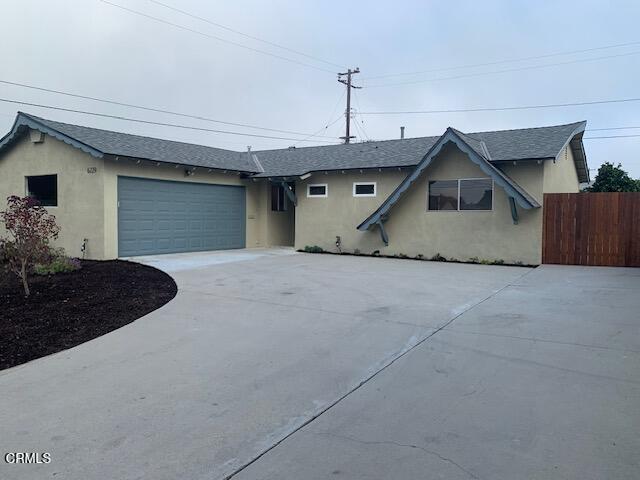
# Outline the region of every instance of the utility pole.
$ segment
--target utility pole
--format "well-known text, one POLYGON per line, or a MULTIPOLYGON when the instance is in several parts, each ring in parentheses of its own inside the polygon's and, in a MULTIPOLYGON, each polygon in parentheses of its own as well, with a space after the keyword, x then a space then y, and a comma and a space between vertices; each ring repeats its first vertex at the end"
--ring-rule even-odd
POLYGON ((359 73, 361 72, 357 66, 355 69, 348 69, 347 72, 342 73, 338 73, 338 82, 343 83, 347 88, 347 102, 345 114, 346 122, 346 127, 345 136, 339 138, 343 139, 345 144, 349 144, 351 139, 356 137, 351 135, 350 134, 351 104, 351 89, 359 89, 363 87, 352 85, 352 75, 359 73), (346 79, 342 78, 346 76, 346 79))

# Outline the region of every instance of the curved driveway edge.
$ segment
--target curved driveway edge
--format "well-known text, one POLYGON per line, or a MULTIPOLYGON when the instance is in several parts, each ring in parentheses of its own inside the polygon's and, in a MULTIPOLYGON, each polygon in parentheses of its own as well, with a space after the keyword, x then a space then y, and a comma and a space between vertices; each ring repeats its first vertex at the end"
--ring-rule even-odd
POLYGON ((245 261, 219 262, 170 271, 180 289, 172 302, 131 324, 105 336, 62 353, 0 374, 0 423, 3 427, 2 450, 51 452, 51 463, 44 465, 2 465, 5 478, 27 479, 51 476, 68 479, 112 478, 125 479, 225 478, 288 435, 390 361, 453 318, 526 273, 528 269, 325 255, 265 254, 245 261))

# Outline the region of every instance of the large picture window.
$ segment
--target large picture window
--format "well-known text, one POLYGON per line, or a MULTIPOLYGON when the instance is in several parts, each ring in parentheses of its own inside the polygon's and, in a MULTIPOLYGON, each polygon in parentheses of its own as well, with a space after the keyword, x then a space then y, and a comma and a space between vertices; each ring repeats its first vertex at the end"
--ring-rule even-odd
POLYGON ((465 211, 470 210, 483 211, 481 210, 490 211, 493 207, 493 179, 483 178, 485 179, 462 179, 456 180, 434 181, 429 181, 428 204, 427 209, 431 211, 465 211))
POLYGON ((460 181, 459 206, 460 210, 492 210, 493 196, 493 181, 490 179, 461 179, 460 181))
POLYGON ((458 210, 458 180, 450 180, 445 181, 429 181, 429 191, 428 210, 458 210))
POLYGON ((41 175, 37 176, 26 176, 26 195, 36 199, 42 206, 58 206, 57 193, 57 175, 41 175))

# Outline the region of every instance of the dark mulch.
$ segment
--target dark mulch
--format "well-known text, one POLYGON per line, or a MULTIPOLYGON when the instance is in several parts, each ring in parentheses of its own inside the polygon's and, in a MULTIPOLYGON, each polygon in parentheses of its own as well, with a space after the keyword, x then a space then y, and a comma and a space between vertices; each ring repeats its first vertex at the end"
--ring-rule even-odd
POLYGON ((115 261, 82 261, 83 268, 75 272, 46 276, 30 276, 31 296, 25 300, 21 285, 13 274, 8 272, 0 264, 0 370, 75 346, 119 328, 162 306, 173 298, 177 292, 176 284, 170 276, 154 268, 130 262, 115 261))

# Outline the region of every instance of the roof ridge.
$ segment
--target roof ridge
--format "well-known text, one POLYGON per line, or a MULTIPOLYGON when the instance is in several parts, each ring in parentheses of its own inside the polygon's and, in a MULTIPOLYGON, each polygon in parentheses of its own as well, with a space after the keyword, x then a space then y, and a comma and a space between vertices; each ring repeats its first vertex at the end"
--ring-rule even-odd
POLYGON ((581 124, 586 122, 586 120, 581 120, 581 121, 566 123, 567 124, 548 125, 544 126, 530 127, 518 128, 506 129, 490 130, 474 132, 466 133, 466 135, 471 135, 487 133, 509 132, 513 131, 534 130, 552 128, 562 127, 581 124))
POLYGON ((195 143, 150 136, 130 133, 116 130, 112 130, 81 125, 53 120, 37 116, 26 112, 18 111, 18 114, 20 114, 41 122, 52 122, 68 126, 81 128, 100 131, 101 132, 115 133, 121 135, 125 135, 139 138, 164 141, 192 146, 196 146, 220 150, 227 152, 240 154, 244 153, 243 151, 226 149, 212 146, 195 143))

